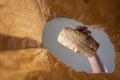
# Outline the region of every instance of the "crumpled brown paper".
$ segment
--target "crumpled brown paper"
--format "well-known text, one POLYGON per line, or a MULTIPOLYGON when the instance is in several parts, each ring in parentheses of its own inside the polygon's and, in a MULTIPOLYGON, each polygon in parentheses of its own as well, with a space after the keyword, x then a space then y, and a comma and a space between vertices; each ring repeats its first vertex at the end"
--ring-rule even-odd
POLYGON ((120 17, 119 5, 120 1, 118 0, 110 0, 112 1, 104 0, 0 0, 0 80, 88 80, 92 80, 96 78, 99 78, 96 80, 107 80, 111 79, 115 80, 119 80, 120 62, 120 41, 119 43, 120 35, 119 27, 120 17), (105 30, 108 34, 111 40, 115 47, 116 54, 115 65, 116 63, 115 71, 111 74, 103 74, 103 73, 95 75, 91 75, 84 72, 77 72, 68 66, 63 63, 51 54, 47 49, 43 48, 42 41, 42 32, 44 28, 46 21, 50 20, 57 16, 58 16, 70 18, 80 21, 87 25, 92 25, 92 27, 97 28, 101 30, 105 30), (100 26, 95 26, 98 25, 100 26))

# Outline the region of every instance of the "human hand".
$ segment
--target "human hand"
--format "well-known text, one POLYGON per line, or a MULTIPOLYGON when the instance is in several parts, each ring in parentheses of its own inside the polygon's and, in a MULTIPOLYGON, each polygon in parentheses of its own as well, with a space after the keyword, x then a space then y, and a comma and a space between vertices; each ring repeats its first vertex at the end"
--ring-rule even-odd
POLYGON ((73 29, 75 29, 88 35, 91 35, 91 30, 90 32, 86 26, 80 26, 82 25, 76 27, 73 29))
MULTIPOLYGON (((92 69, 92 72, 95 73, 99 73, 104 72, 104 70, 101 62, 100 61, 99 57, 98 57, 96 53, 95 55, 91 57, 87 57, 89 62, 92 69)), ((78 26, 76 27, 75 28, 75 29, 88 35, 91 35, 91 30, 90 32, 86 26, 78 26)))

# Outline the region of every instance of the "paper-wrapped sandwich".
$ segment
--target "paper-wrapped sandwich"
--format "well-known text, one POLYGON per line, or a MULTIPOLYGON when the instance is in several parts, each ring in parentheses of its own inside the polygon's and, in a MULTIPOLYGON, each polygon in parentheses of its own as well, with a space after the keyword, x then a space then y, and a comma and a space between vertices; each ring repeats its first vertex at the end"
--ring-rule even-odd
POLYGON ((91 37, 91 36, 77 30, 67 27, 63 28, 59 35, 57 39, 59 43, 60 43, 66 47, 74 51, 74 52, 84 54, 86 56, 90 57, 94 55, 95 54, 96 54, 98 47, 99 49, 99 45, 95 40, 95 39, 91 37))

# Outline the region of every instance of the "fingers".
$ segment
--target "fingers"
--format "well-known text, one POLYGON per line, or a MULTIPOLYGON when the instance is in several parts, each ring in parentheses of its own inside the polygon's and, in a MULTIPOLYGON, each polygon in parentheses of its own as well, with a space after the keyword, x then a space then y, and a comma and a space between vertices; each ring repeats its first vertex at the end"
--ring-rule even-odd
POLYGON ((91 35, 91 30, 90 32, 86 26, 78 26, 76 27, 75 28, 75 29, 88 35, 91 35))
POLYGON ((76 30, 77 28, 77 30, 82 28, 81 24, 80 26, 75 27, 76 30))
POLYGON ((90 31, 87 29, 83 31, 85 33, 89 35, 91 35, 91 31, 90 31))

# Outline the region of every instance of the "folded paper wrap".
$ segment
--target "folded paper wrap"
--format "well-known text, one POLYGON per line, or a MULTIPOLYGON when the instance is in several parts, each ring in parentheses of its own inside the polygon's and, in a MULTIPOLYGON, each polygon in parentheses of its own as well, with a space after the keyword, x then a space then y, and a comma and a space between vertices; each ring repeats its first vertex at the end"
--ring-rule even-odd
POLYGON ((57 41, 66 47, 74 51, 74 52, 84 54, 85 56, 92 57, 95 53, 96 55, 97 50, 99 46, 99 45, 95 40, 95 39, 91 37, 91 36, 77 30, 69 28, 70 27, 65 27, 65 29, 64 27, 58 36, 57 40, 59 40, 57 41))

